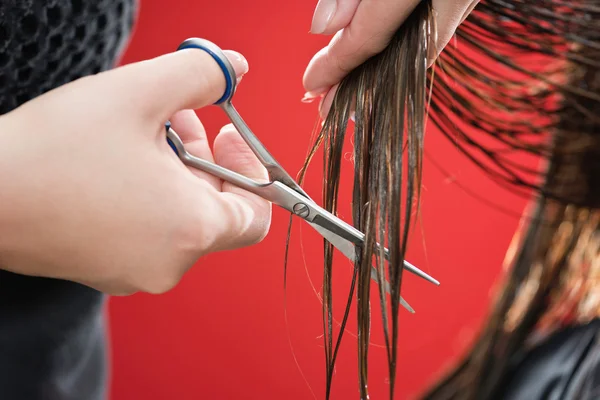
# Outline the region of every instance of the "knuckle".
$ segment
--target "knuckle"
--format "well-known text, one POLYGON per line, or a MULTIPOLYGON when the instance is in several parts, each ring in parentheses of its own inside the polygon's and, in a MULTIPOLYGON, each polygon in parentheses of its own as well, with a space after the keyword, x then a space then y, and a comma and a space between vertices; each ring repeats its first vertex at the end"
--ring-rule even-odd
POLYGON ((168 261, 164 260, 152 266, 145 266, 144 270, 146 271, 143 280, 137 288, 137 291, 142 291, 151 294, 163 294, 168 292, 175 288, 181 280, 183 276, 183 268, 181 268, 181 263, 177 260, 168 261))
POLYGON ((147 293, 155 295, 162 294, 166 293, 173 289, 180 282, 180 277, 175 276, 175 274, 161 274, 161 275, 149 280, 150 281, 146 282, 142 290, 147 293))
POLYGON ((127 295, 140 292, 156 295, 165 293, 173 289, 179 282, 182 274, 178 274, 166 261, 155 261, 151 263, 147 262, 135 268, 128 268, 127 277, 122 279, 118 289, 112 291, 112 295, 127 295))
MULTIPOLYGON (((234 248, 239 248, 253 245, 261 242, 267 235, 270 227, 271 219, 271 207, 270 203, 254 195, 244 194, 246 201, 232 201, 227 204, 225 212, 228 216, 227 220, 229 221, 227 232, 227 247, 234 248)), ((234 196, 238 196, 234 193, 230 194, 234 196)))
MULTIPOLYGON (((152 294, 163 294, 169 292, 177 286, 185 274, 195 263, 205 251, 208 245, 205 237, 208 237, 209 230, 204 227, 207 221, 197 217, 197 213, 188 212, 177 215, 172 215, 172 225, 165 236, 168 240, 168 244, 147 261, 142 270, 144 274, 143 286, 139 290, 152 294)), ((183 210, 192 210, 195 208, 187 207, 183 210)))
POLYGON ((331 66, 335 69, 345 74, 349 73, 355 67, 355 63, 346 55, 342 54, 336 47, 331 47, 330 51, 327 52, 325 56, 325 63, 331 66))
POLYGON ((186 217, 184 223, 180 225, 176 237, 175 250, 180 258, 184 270, 188 268, 202 256, 207 253, 214 245, 219 233, 219 223, 218 219, 220 214, 214 208, 212 203, 200 200, 188 208, 190 211, 186 217))
POLYGON ((260 199, 261 204, 257 204, 255 214, 253 218, 251 229, 249 229, 249 234, 248 245, 255 245, 261 243, 266 237, 270 229, 271 221, 271 205, 267 202, 260 199))
POLYGON ((261 243, 266 237, 269 231, 269 225, 267 224, 263 224, 263 225, 257 228, 254 233, 253 237, 250 241, 250 245, 255 245, 261 243))

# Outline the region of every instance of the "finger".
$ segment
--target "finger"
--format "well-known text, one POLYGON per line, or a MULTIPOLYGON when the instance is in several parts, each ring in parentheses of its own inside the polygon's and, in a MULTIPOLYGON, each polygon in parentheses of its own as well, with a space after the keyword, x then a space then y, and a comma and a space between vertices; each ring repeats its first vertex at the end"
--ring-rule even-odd
MULTIPOLYGON (((463 0, 459 1, 437 0, 433 0, 434 17, 436 18, 437 31, 436 52, 436 57, 449 42, 458 27, 464 20, 477 4, 479 0, 463 0)), ((434 59, 429 62, 433 63, 434 59)))
POLYGON ((356 11, 361 0, 319 0, 314 13, 312 21, 310 33, 317 34, 332 34, 345 27, 350 23, 356 11))
POLYGON ((322 119, 325 119, 327 116, 331 107, 336 92, 339 85, 336 85, 331 88, 327 94, 323 97, 319 106, 319 113, 322 119))
MULTIPOLYGON (((319 107, 319 112, 320 116, 323 121, 326 119, 329 112, 332 106, 333 101, 338 89, 339 84, 335 84, 327 93, 321 100, 319 107)), ((355 99, 353 99, 351 105, 350 110, 349 119, 354 120, 356 105, 355 99)))
MULTIPOLYGON (((207 139, 206 132, 201 122, 193 110, 183 110, 173 115, 170 120, 172 125, 173 130, 177 133, 182 140, 188 152, 197 157, 206 160, 210 162, 214 162, 214 158, 207 139)), ((221 191, 221 181, 212 175, 194 168, 189 168, 192 173, 207 182, 217 190, 221 191)))
POLYGON ((339 82, 347 73, 371 57, 384 49, 395 32, 408 16, 420 0, 363 0, 359 4, 352 20, 348 26, 336 34, 328 46, 317 53, 310 62, 304 76, 304 85, 307 92, 312 92, 328 88, 339 82))
POLYGON ((473 0, 471 4, 466 11, 460 21, 459 25, 463 23, 468 17, 478 4, 479 4, 480 0, 473 0))
MULTIPOLYGON (((104 75, 103 79, 112 79, 110 87, 117 89, 125 106, 135 107, 137 112, 141 112, 159 122, 164 122, 176 112, 183 109, 197 109, 214 103, 222 97, 226 87, 226 83, 223 72, 213 57, 205 51, 198 49, 185 49, 146 61, 128 65, 104 75)), ((231 63, 238 79, 248 71, 248 63, 241 54, 231 51, 224 52, 231 63)))
MULTIPOLYGON (((193 110, 183 110, 176 113, 169 119, 173 129, 188 149, 189 144, 194 143, 199 141, 203 143, 207 141, 206 131, 203 125, 193 110)), ((212 152, 209 157, 212 161, 212 152)), ((210 149, 207 143, 205 147, 210 149)))
MULTIPOLYGON (((220 242, 221 250, 237 248, 257 243, 267 234, 270 225, 271 215, 271 206, 269 202, 254 194, 248 192, 224 181, 221 195, 225 209, 223 213, 223 221, 225 234, 220 242)), ((268 177, 267 171, 232 125, 226 125, 215 139, 214 146, 214 154, 216 163, 226 168, 258 181, 266 181, 268 177)))

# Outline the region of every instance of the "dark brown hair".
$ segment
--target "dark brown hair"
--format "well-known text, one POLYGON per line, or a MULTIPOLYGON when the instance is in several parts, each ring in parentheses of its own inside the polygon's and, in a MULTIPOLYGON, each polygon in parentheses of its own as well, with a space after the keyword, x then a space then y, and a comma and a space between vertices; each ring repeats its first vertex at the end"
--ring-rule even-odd
POLYGON ((339 85, 330 111, 302 169, 300 176, 301 182, 311 160, 320 146, 324 146, 324 173, 323 196, 324 208, 336 214, 343 148, 350 118, 353 112, 355 121, 353 133, 355 167, 353 197, 353 225, 366 234, 365 245, 357 249, 355 266, 348 300, 338 336, 334 338, 333 329, 331 277, 333 258, 333 246, 324 241, 323 309, 324 339, 326 366, 326 399, 330 396, 334 365, 355 293, 358 324, 358 352, 360 395, 362 399, 368 399, 368 357, 371 316, 370 304, 372 296, 379 299, 383 322, 389 367, 390 397, 394 394, 397 357, 398 317, 403 265, 414 207, 419 198, 423 153, 423 141, 428 94, 427 87, 427 66, 430 55, 436 53, 429 47, 435 34, 430 1, 423 1, 395 34, 387 48, 350 73, 339 85), (380 285, 378 294, 371 294, 371 270, 373 263, 377 268, 379 282, 389 281, 391 297, 387 299, 384 286, 380 285), (376 243, 386 244, 389 249, 389 262, 385 262, 382 246, 376 251, 376 243))
POLYGON ((457 32, 462 48, 460 52, 450 47, 441 55, 447 80, 437 79, 433 92, 431 118, 462 152, 478 164, 494 179, 513 188, 535 189, 534 207, 527 213, 507 255, 508 274, 499 289, 489 317, 471 349, 459 363, 423 397, 432 400, 453 399, 458 400, 501 399, 510 364, 519 353, 535 345, 539 340, 568 325, 584 324, 600 316, 600 225, 600 10, 600 0, 575 1, 549 0, 540 2, 487 0, 482 2, 457 32), (541 172, 524 169, 508 157, 509 153, 542 155, 546 165, 541 172), (453 124, 452 116, 476 128, 480 138, 464 136, 453 124), (452 80, 467 91, 459 93, 446 84, 452 80))
POLYGON ((507 259, 510 268, 481 334, 463 360, 423 396, 428 399, 476 400, 500 398, 509 362, 538 332, 548 334, 566 324, 583 323, 600 315, 599 287, 591 278, 600 276, 600 179, 600 0, 563 1, 489 0, 481 2, 457 33, 461 50, 449 45, 438 60, 439 72, 434 85, 434 69, 426 70, 435 31, 430 1, 422 1, 391 41, 387 49, 350 73, 340 84, 329 113, 302 170, 302 177, 318 147, 324 145, 324 208, 336 213, 343 145, 351 112, 355 109, 353 224, 367 235, 365 245, 358 250, 348 303, 337 339, 333 339, 331 277, 333 253, 331 245, 324 243, 323 312, 328 399, 331 389, 333 367, 355 291, 358 315, 358 356, 361 399, 368 399, 367 366, 370 320, 370 269, 374 258, 381 282, 385 275, 391 284, 391 298, 387 298, 381 284, 377 295, 383 318, 390 377, 390 398, 393 398, 396 379, 399 298, 402 284, 402 265, 412 219, 418 203, 423 154, 423 138, 426 116, 454 146, 500 184, 527 195, 536 192, 535 210, 525 218, 507 259), (543 171, 523 167, 518 161, 521 154, 533 154, 547 161, 543 171), (389 264, 374 246, 377 241, 390 248, 389 264), (461 126, 478 133, 468 135, 461 126))

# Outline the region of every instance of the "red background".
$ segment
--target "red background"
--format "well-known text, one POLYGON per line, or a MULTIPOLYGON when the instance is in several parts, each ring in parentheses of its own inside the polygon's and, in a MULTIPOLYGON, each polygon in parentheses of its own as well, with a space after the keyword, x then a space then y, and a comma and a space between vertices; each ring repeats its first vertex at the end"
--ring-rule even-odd
MULTIPOLYGON (((325 377, 321 306, 308 277, 319 291, 322 272, 322 242, 305 224, 294 224, 288 271, 287 324, 284 312, 283 263, 288 214, 275 208, 271 232, 262 244, 242 250, 211 255, 199 261, 176 289, 162 296, 138 295, 110 300, 112 360, 111 400, 146 399, 312 399, 311 387, 318 399, 323 399, 325 377), (294 362, 294 353, 305 379, 294 362)), ((414 316, 402 311, 397 399, 412 398, 463 350, 474 335, 488 307, 491 285, 499 273, 505 251, 515 229, 525 201, 492 183, 432 128, 426 138, 427 153, 448 172, 442 172, 428 160, 425 165, 422 220, 412 240, 409 260, 442 281, 439 288, 408 276, 402 292, 417 312, 414 316), (513 212, 505 213, 469 195, 463 187, 513 212)), ((317 117, 316 104, 301 104, 303 71, 311 57, 328 39, 307 34, 316 1, 246 0, 211 1, 146 0, 142 2, 138 25, 123 62, 134 62, 173 51, 183 39, 194 36, 209 39, 222 47, 240 51, 249 59, 250 67, 233 101, 251 127, 286 168, 295 175, 304 160, 317 117)), ((358 399, 355 322, 352 318, 339 355, 331 399, 358 399)), ((370 386, 373 400, 388 398, 387 366, 379 319, 374 318, 370 360, 370 386)), ((341 318, 351 269, 340 257, 336 270, 334 293, 337 319, 341 318)), ((198 112, 210 134, 227 122, 220 110, 213 108, 198 112)), ((320 198, 320 160, 318 156, 305 188, 316 199, 320 198)), ((350 186, 343 187, 342 204, 350 203, 350 186)), ((348 207, 341 217, 349 221, 348 207)), ((373 304, 374 313, 379 312, 378 303, 373 304)))

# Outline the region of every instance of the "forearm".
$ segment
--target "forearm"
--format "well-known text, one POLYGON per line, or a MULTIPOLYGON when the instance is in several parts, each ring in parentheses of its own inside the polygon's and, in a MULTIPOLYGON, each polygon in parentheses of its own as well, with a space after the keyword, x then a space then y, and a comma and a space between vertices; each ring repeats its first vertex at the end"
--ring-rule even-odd
POLYGON ((24 252, 24 247, 28 238, 26 224, 32 215, 25 212, 29 199, 23 195, 26 183, 32 178, 19 165, 28 154, 29 149, 24 146, 24 141, 17 122, 12 113, 0 116, 0 268, 19 273, 27 273, 30 268, 26 267, 23 258, 18 255, 24 252))

